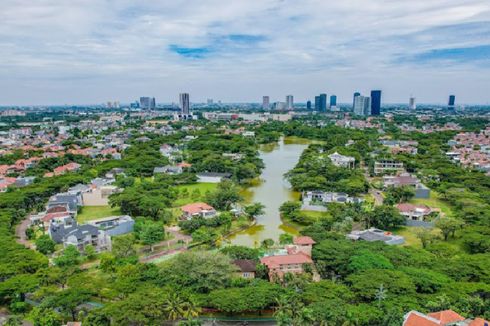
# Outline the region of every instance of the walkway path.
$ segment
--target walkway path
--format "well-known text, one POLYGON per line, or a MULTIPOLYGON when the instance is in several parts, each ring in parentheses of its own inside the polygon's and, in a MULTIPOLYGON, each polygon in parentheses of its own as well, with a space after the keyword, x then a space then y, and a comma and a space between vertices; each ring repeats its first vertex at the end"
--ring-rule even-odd
POLYGON ((28 215, 21 223, 17 224, 15 232, 17 240, 18 243, 23 245, 29 248, 33 249, 33 245, 28 240, 26 234, 26 230, 29 228, 30 224, 30 220, 28 215))

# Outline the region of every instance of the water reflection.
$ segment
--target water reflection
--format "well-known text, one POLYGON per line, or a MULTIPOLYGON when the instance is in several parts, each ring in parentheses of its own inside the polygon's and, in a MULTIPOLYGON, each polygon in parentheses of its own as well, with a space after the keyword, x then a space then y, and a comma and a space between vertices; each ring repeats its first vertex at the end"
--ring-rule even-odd
POLYGON ((265 215, 257 217, 257 224, 254 226, 231 237, 230 241, 234 244, 250 246, 258 246, 264 239, 271 238, 277 241, 280 234, 285 233, 297 235, 297 230, 292 227, 283 224, 280 218, 279 211, 280 205, 286 201, 291 200, 297 200, 299 197, 299 193, 292 191, 288 182, 285 180, 283 175, 295 166, 298 161, 301 154, 310 142, 307 140, 296 138, 286 138, 281 140, 276 144, 268 144, 261 147, 260 154, 265 166, 259 181, 249 188, 244 190, 242 194, 247 201, 254 202, 260 202, 265 205, 265 215))

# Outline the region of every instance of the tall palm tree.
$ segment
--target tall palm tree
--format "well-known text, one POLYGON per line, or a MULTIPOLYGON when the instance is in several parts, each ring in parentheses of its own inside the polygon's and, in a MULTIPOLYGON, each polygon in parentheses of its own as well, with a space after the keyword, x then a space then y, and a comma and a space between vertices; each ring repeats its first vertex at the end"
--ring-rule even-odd
POLYGON ((174 321, 179 319, 183 317, 185 306, 185 302, 175 293, 171 293, 166 299, 164 304, 163 309, 166 314, 168 319, 174 321))

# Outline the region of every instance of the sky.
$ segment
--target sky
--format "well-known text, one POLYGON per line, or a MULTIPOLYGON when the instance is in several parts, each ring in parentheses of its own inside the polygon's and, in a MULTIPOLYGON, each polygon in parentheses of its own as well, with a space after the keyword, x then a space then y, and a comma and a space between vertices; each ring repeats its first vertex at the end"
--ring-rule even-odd
POLYGON ((159 103, 177 102, 179 93, 188 91, 192 103, 204 101, 208 98, 225 102, 261 102, 263 95, 269 95, 272 101, 285 101, 285 95, 293 94, 296 102, 304 102, 319 93, 336 94, 340 103, 349 103, 355 90, 367 95, 371 89, 382 89, 384 103, 406 103, 412 94, 419 103, 446 103, 449 94, 455 94, 457 104, 490 104, 490 0, 193 0, 136 0, 2 0, 0 14, 0 105, 94 104, 117 100, 125 104, 142 96, 154 96, 159 103))

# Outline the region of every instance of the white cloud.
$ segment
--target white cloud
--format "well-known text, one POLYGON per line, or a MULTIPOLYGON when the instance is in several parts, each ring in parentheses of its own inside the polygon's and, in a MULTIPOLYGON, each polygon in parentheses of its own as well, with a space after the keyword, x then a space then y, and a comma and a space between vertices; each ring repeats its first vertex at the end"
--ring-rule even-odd
POLYGON ((484 45, 490 43, 487 33, 490 29, 490 3, 485 0, 411 0, 354 0, 334 1, 312 0, 302 1, 286 0, 128 1, 80 0, 65 1, 57 0, 3 0, 0 15, 0 86, 0 103, 10 104, 61 103, 93 103, 113 99, 128 101, 145 94, 153 95, 163 102, 173 101, 180 90, 190 90, 195 101, 211 97, 232 101, 256 101, 265 92, 282 99, 283 94, 292 93, 301 101, 320 91, 336 92, 341 102, 348 102, 353 91, 359 89, 365 91, 372 87, 383 88, 386 101, 401 101, 411 93, 421 93, 420 101, 432 102, 443 101, 449 92, 455 92, 463 102, 489 102, 488 93, 479 91, 482 82, 490 84, 488 69, 477 62, 454 62, 449 65, 419 68, 419 62, 399 61, 400 56, 412 56, 435 49, 484 45), (245 35, 262 36, 260 40, 242 38, 232 39, 229 35, 245 35), (188 47, 191 54, 183 55, 170 50, 172 45, 183 51, 188 47), (199 48, 208 50, 205 55, 192 57, 199 48))

